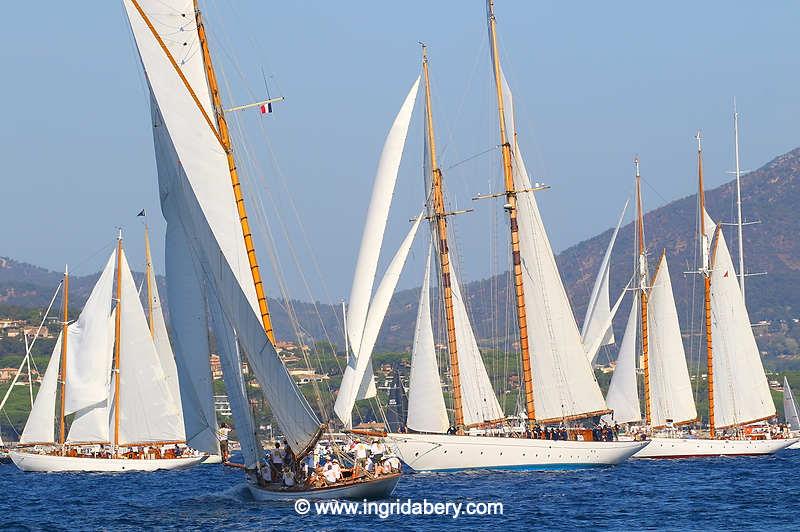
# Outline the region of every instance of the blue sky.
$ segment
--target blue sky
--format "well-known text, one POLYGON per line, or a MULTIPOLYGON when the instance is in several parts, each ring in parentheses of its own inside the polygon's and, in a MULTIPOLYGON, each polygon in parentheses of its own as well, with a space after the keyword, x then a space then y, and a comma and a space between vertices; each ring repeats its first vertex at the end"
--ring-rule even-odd
MULTIPOLYGON (((499 168, 494 151, 461 163, 493 146, 497 137, 483 4, 480 0, 369 2, 218 0, 203 3, 227 103, 236 105, 264 93, 263 68, 273 92, 287 96, 274 115, 263 119, 254 112, 235 117, 242 132, 237 150, 251 193, 256 189, 280 256, 277 266, 260 242, 266 270, 280 269, 291 296, 336 300, 347 295, 373 174, 386 132, 408 88, 420 71, 418 40, 429 43, 437 131, 451 206, 476 210, 453 221, 463 278, 474 279, 505 268, 504 221, 497 202, 470 202, 470 196, 497 187, 499 168)), ((648 209, 695 191, 693 132, 704 129, 707 179, 711 187, 726 181, 733 164, 731 105, 736 95, 742 119, 742 166, 751 169, 800 144, 796 32, 797 6, 790 2, 601 2, 499 0, 496 7, 504 67, 514 90, 520 141, 535 179, 554 186, 538 198, 555 250, 560 250, 612 225, 632 188, 632 157, 640 154, 648 209)), ((162 233, 145 85, 120 1, 54 2, 44 11, 38 3, 18 2, 3 7, 6 24, 0 38, 0 57, 4 72, 0 96, 5 105, 0 134, 0 158, 3 164, 0 254, 58 270, 67 261, 81 274, 97 270, 104 259, 96 252, 112 244, 116 226, 124 226, 131 262, 142 262, 141 225, 134 215, 143 207, 150 213, 157 265, 163 260, 162 233)), ((383 253, 391 256, 422 201, 419 119, 414 118, 383 253)), ((419 284, 423 242, 420 237, 401 285, 419 284)), ((277 292, 276 275, 266 276, 269 290, 277 292)))

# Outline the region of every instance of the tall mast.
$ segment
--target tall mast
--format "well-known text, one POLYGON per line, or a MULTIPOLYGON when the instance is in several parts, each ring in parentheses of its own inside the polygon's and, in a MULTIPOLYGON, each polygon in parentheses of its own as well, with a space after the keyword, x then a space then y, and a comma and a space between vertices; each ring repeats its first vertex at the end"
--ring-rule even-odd
POLYGON ((121 314, 122 310, 121 301, 121 293, 122 272, 121 268, 122 252, 122 232, 120 228, 118 236, 117 249, 116 254, 117 260, 116 283, 116 300, 117 304, 115 318, 115 339, 114 343, 115 347, 113 364, 114 382, 114 452, 118 456, 120 417, 120 363, 121 341, 121 314))
POLYGON ((641 181, 638 155, 634 160, 635 168, 637 216, 637 234, 638 248, 637 265, 639 280, 639 285, 638 289, 640 304, 641 341, 645 405, 645 417, 646 425, 649 426, 651 422, 650 372, 649 363, 648 309, 648 301, 647 284, 648 280, 646 251, 644 241, 643 213, 641 191, 641 181))
POLYGON ((426 46, 422 43, 423 66, 426 94, 426 125, 431 167, 432 200, 433 212, 428 220, 435 225, 438 242, 439 259, 442 291, 444 296, 444 304, 451 376, 453 389, 454 413, 454 424, 458 433, 463 433, 464 422, 462 393, 461 386, 452 296, 451 273, 447 235, 447 226, 442 187, 442 173, 437 162, 430 87, 429 68, 426 46))
POLYGON ((743 302, 745 299, 745 281, 744 258, 743 233, 742 229, 743 225, 740 175, 741 177, 739 147, 739 115, 736 106, 736 102, 734 98, 734 125, 735 147, 735 167, 736 181, 737 203, 737 221, 738 243, 739 275, 740 286, 743 302))
POLYGON ((146 265, 145 272, 147 292, 148 308, 148 323, 151 335, 152 337, 154 334, 154 324, 153 301, 153 290, 151 277, 153 272, 152 267, 152 262, 150 245, 148 228, 146 224, 144 233, 145 239, 146 265))
POLYGON ((65 388, 66 380, 66 365, 68 334, 68 311, 69 281, 68 266, 65 266, 64 279, 64 289, 62 299, 63 304, 62 311, 62 326, 61 341, 60 364, 60 376, 59 380, 60 386, 60 401, 59 424, 59 442, 62 446, 65 441, 65 406, 66 392, 65 388))
POLYGON ((198 0, 194 0, 196 24, 209 87, 216 117, 218 137, 226 153, 230 176, 251 272, 255 288, 263 326, 270 342, 275 343, 274 333, 267 301, 261 277, 252 235, 245 206, 228 127, 225 116, 215 72, 213 66, 201 12, 198 5, 198 0))
POLYGON ((535 410, 533 384, 527 327, 525 294, 524 293, 520 247, 517 217, 517 203, 516 192, 513 180, 512 159, 512 153, 506 129, 504 103, 496 30, 496 22, 494 11, 493 0, 487 0, 488 19, 493 66, 497 97, 500 137, 507 202, 505 208, 509 214, 513 268, 518 323, 520 338, 520 345, 528 424, 533 425, 535 418, 535 410))
POLYGON ((702 155, 702 136, 699 130, 696 135, 697 145, 698 177, 699 221, 702 263, 701 274, 704 280, 704 304, 707 362, 707 378, 709 413, 709 425, 711 438, 715 438, 714 393, 711 313, 711 273, 709 261, 710 239, 706 236, 705 219, 705 206, 702 155))

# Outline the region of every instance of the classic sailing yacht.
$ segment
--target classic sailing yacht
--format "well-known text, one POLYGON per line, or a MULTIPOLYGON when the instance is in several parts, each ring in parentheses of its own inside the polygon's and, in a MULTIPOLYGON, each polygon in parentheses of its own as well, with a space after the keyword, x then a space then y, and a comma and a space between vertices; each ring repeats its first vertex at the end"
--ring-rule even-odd
POLYGON ((65 271, 63 286, 63 326, 20 440, 20 447, 9 453, 17 467, 25 471, 151 471, 159 469, 181 469, 198 464, 206 456, 188 451, 177 457, 174 448, 185 441, 181 412, 170 388, 168 371, 164 371, 162 358, 149 327, 123 250, 121 232, 117 244, 77 321, 70 324, 68 320, 69 276, 65 271), (58 402, 58 438, 53 434, 58 402), (73 418, 68 431, 65 417, 71 414, 73 418), (116 307, 111 309, 113 285, 116 307))
MULTIPOLYGON (((400 474, 352 476, 318 488, 301 483, 291 487, 270 481, 269 470, 263 470, 263 450, 258 438, 242 374, 242 363, 245 357, 265 396, 277 424, 298 465, 313 448, 326 430, 276 353, 274 333, 236 163, 233 146, 212 61, 201 11, 193 0, 123 0, 126 13, 150 89, 150 102, 162 212, 166 220, 166 271, 172 327, 183 402, 194 401, 203 408, 188 410, 198 414, 198 419, 187 421, 187 436, 214 445, 212 412, 204 411, 210 399, 208 328, 210 323, 215 338, 244 461, 249 490, 257 500, 304 498, 382 497, 392 493, 400 474)), ((268 105, 273 99, 251 105, 268 105)))
MULTIPOLYGON (((784 377, 783 390, 783 400, 785 421, 792 435, 800 435, 800 415, 798 412, 798 407, 793 394, 786 377, 784 377)), ((800 450, 800 442, 791 445, 788 449, 796 450, 800 450)))
MULTIPOLYGON (((423 69, 426 111, 426 183, 427 213, 432 235, 429 255, 435 255, 445 316, 454 408, 454 430, 450 431, 440 384, 431 325, 429 294, 430 256, 421 294, 415 334, 409 397, 408 428, 416 432, 388 435, 404 462, 417 471, 459 470, 472 468, 519 469, 565 469, 618 463, 642 448, 647 443, 532 439, 524 437, 525 429, 507 420, 492 388, 471 327, 459 285, 450 262, 446 218, 454 213, 445 211, 442 186, 442 173, 436 158, 427 57, 423 51, 423 69)), ((511 96, 497 63, 493 7, 489 1, 488 16, 501 118, 501 131, 507 186, 506 196, 510 206, 514 256, 539 271, 546 270, 548 278, 524 280, 521 263, 514 260, 527 399, 528 429, 532 430, 535 423, 554 424, 599 415, 607 411, 590 366, 534 202, 529 193, 534 190, 528 178, 516 142, 513 151, 506 140, 504 102, 511 118, 511 96), (533 406, 534 387, 527 344, 527 331, 529 323, 543 343, 542 354, 532 362, 537 365, 536 400, 541 402, 543 415, 536 418, 533 406), (547 285, 547 294, 537 294, 537 299, 545 304, 526 315, 522 282, 534 293, 540 280, 547 285), (553 358, 557 356, 563 373, 557 374, 553 358), (564 339, 569 343, 568 352, 561 353, 564 339), (516 207, 518 193, 525 206, 516 207), (562 334, 556 340, 550 334, 562 334), (555 347, 556 352, 546 350, 555 347)), ((359 352, 359 366, 366 369, 367 361, 360 358, 359 352)), ((364 374, 358 373, 353 380, 360 383, 364 374)))
MULTIPOLYGON (((636 458, 677 458, 734 455, 755 455, 772 454, 793 444, 797 439, 773 438, 768 426, 756 425, 775 416, 776 412, 730 253, 720 226, 715 223, 706 212, 703 182, 702 139, 699 131, 697 135, 699 236, 701 244, 701 266, 699 271, 704 283, 704 306, 709 414, 709 432, 698 438, 687 438, 680 432, 673 433, 671 438, 654 437, 649 446, 637 453, 636 458)), ((669 388, 674 388, 674 383, 670 382, 669 388)))

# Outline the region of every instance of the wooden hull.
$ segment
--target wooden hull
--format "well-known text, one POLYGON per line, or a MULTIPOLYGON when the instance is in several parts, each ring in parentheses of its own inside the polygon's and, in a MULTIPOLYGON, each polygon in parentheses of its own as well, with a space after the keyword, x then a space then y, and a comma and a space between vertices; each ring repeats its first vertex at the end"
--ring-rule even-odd
POLYGON ((20 450, 13 450, 9 453, 15 465, 22 471, 35 472, 116 472, 139 471, 173 470, 184 469, 197 465, 204 459, 206 455, 184 457, 168 459, 125 459, 73 457, 33 453, 20 450))
POLYGON ((389 434, 388 438, 402 460, 415 471, 455 471, 469 469, 519 470, 567 470, 619 464, 646 446, 647 442, 620 442, 561 441, 483 436, 465 436, 434 434, 389 434))
POLYGON ((334 486, 308 490, 289 490, 271 489, 260 486, 252 481, 248 481, 248 487, 254 499, 260 501, 296 500, 301 499, 309 499, 313 500, 320 499, 379 499, 387 497, 393 492, 400 478, 400 473, 371 480, 341 486, 334 486))
POLYGON ((634 459, 668 459, 691 458, 702 458, 728 456, 752 456, 773 454, 796 443, 797 439, 743 440, 702 439, 656 437, 651 440, 649 445, 634 455, 634 459))

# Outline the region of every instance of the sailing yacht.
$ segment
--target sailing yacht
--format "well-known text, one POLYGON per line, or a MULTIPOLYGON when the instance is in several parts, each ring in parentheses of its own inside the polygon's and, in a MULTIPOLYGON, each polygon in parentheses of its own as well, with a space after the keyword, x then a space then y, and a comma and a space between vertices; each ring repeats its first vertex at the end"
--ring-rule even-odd
POLYGON ((174 449, 185 442, 180 406, 173 395, 171 380, 176 375, 163 366, 167 354, 161 354, 148 324, 122 245, 121 232, 116 248, 108 260, 79 317, 73 324, 68 322, 69 276, 65 271, 63 286, 63 326, 17 448, 10 451, 11 460, 23 471, 152 471, 160 469, 183 469, 200 463, 206 456, 184 448, 177 454, 174 449), (67 431, 65 418, 74 415, 67 431), (56 419, 59 428, 56 440, 54 426, 56 419), (113 287, 116 306, 111 308, 113 287))
MULTIPOLYGON (((788 383, 788 379, 784 376, 783 389, 783 400, 785 421, 791 434, 796 436, 800 436, 800 415, 798 412, 798 407, 792 391, 788 383)), ((800 442, 797 442, 788 447, 788 449, 795 450, 800 450, 800 442)))
MULTIPOLYGON (((214 446, 212 410, 207 412, 210 390, 208 331, 210 326, 215 338, 241 450, 248 489, 256 500, 311 498, 374 498, 390 495, 399 479, 399 474, 347 476, 318 488, 300 480, 293 485, 273 481, 265 463, 242 373, 245 358, 267 400, 276 423, 298 466, 327 431, 287 370, 276 350, 272 319, 266 297, 231 138, 208 42, 203 17, 196 0, 124 0, 125 10, 148 84, 162 213, 166 221, 166 273, 172 329, 183 403, 193 401, 202 408, 188 410, 196 414, 196 419, 187 421, 187 437, 201 439, 214 446)), ((275 98, 243 107, 269 105, 275 98)))
MULTIPOLYGON (((698 437, 689 437, 674 426, 696 422, 696 413, 685 363, 677 318, 658 319, 658 314, 648 323, 649 329, 643 328, 643 350, 646 412, 650 413, 645 423, 651 430, 666 426, 668 434, 655 433, 649 445, 634 458, 676 458, 772 454, 794 444, 798 439, 774 437, 770 427, 761 423, 774 417, 776 412, 730 253, 720 226, 713 221, 706 211, 703 183, 702 140, 699 131, 697 135, 699 235, 701 246, 701 266, 699 271, 704 283, 704 320, 706 340, 709 430, 698 437), (668 327, 671 331, 671 340, 662 342, 651 326, 668 327), (669 353, 672 371, 660 371, 658 359, 669 353)), ((659 285, 656 277, 649 292, 642 290, 641 294, 650 296, 640 299, 642 306, 653 307, 659 285)))
MULTIPOLYGON (((414 337, 408 400, 407 433, 391 433, 387 436, 405 463, 417 472, 471 469, 566 469, 621 463, 647 443, 583 441, 586 434, 573 431, 574 439, 536 439, 525 436, 526 430, 506 417, 492 387, 470 323, 461 289, 450 259, 447 228, 449 216, 457 213, 445 211, 441 169, 438 165, 431 105, 428 58, 423 44, 423 70, 425 98, 425 149, 426 218, 430 224, 431 236, 414 337), (430 309, 431 259, 435 259, 445 317, 454 409, 452 426, 445 407, 433 339, 430 309)), ((493 7, 489 1, 488 16, 499 101, 508 191, 494 196, 506 196, 510 207, 514 255, 530 266, 524 275, 521 263, 514 261, 525 377, 529 433, 536 424, 559 424, 608 412, 585 351, 531 193, 532 189, 516 141, 513 150, 505 139, 504 102, 512 131, 511 95, 497 62, 493 7), (541 351, 532 362, 528 356, 527 329, 543 342, 541 351), (525 310, 523 284, 530 290, 532 300, 548 304, 525 310), (546 278, 531 279, 531 270, 545 271, 546 278), (536 383, 532 380, 531 363, 535 366, 536 383), (556 375, 558 363, 566 378, 556 375), (539 282, 547 286, 542 294, 539 282)), ((371 344, 357 351, 351 377, 346 373, 337 403, 337 414, 345 421, 358 395, 356 382, 365 388, 371 344)), ((376 236, 369 247, 380 246, 381 235, 376 236)), ((386 146, 402 144, 390 138, 386 146)), ((383 190, 388 202, 392 190, 383 190)), ((360 282, 357 266, 354 283, 360 282)))

